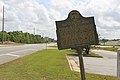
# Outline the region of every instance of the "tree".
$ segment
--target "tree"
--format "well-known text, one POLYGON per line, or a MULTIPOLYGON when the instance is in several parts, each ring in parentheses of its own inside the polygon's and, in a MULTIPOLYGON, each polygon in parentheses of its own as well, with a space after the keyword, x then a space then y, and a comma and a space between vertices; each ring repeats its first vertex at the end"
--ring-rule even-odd
MULTIPOLYGON (((34 35, 26 32, 26 33, 21 32, 23 31, 14 31, 12 32, 4 32, 4 36, 5 40, 4 38, 5 41, 10 41, 20 43, 29 43, 27 44, 34 43, 42 43, 46 41, 46 38, 41 37, 41 35, 34 35)), ((47 41, 52 42, 55 40, 47 37, 47 41)), ((0 41, 2 41, 2 32, 0 32, 0 41)))
POLYGON ((103 39, 100 41, 104 43, 104 46, 108 40, 109 39, 103 39))

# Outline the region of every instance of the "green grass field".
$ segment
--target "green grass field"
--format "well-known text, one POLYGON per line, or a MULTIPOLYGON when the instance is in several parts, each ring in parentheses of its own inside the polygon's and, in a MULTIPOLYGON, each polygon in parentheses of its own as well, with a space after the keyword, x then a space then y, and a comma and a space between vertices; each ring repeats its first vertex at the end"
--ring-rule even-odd
MULTIPOLYGON (((98 58, 102 58, 104 57, 100 55, 92 52, 90 50, 89 54, 86 54, 83 50, 83 57, 94 57, 98 58)), ((69 50, 70 52, 71 53, 76 55, 77 53, 77 51, 75 50, 69 50)))
MULTIPOLYGON (((0 80, 80 80, 80 76, 78 72, 74 72, 70 70, 67 59, 66 59, 65 55, 69 53, 71 53, 71 51, 69 50, 62 50, 60 51, 56 49, 48 49, 50 50, 45 50, 39 51, 30 55, 20 58, 11 62, 9 62, 5 64, 0 65, 0 80)), ((107 76, 92 74, 87 74, 87 80, 116 80, 116 77, 111 76, 107 76)))
POLYGON ((83 54, 84 57, 92 57, 103 58, 101 55, 91 52, 88 54, 83 54))
POLYGON ((118 48, 114 47, 103 47, 105 48, 101 47, 93 47, 90 49, 95 49, 104 50, 117 52, 118 48))

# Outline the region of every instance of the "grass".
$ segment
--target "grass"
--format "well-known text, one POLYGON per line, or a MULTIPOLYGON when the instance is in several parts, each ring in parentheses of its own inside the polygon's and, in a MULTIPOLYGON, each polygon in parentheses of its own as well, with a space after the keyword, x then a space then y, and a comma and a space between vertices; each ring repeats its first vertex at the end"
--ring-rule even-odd
MULTIPOLYGON (((78 72, 74 72, 70 70, 67 60, 65 56, 67 54, 72 52, 69 50, 60 50, 60 51, 56 49, 48 49, 50 50, 45 50, 39 51, 35 53, 29 55, 18 59, 11 62, 10 62, 0 65, 0 80, 80 80, 80 74, 78 72)), ((87 74, 87 80, 116 80, 116 77, 110 76, 106 76, 94 74, 87 74)))
POLYGON ((91 49, 95 49, 102 50, 112 51, 117 52, 118 48, 114 47, 91 47, 91 49))
POLYGON ((50 46, 48 47, 57 48, 57 46, 56 46, 50 46))
MULTIPOLYGON (((83 56, 86 57, 92 57, 103 58, 101 55, 91 52, 88 53, 90 54, 86 54, 83 50, 83 56)), ((68 50, 73 54, 67 54, 70 55, 77 56, 76 52, 77 54, 76 50, 68 50)))
MULTIPOLYGON (((107 51, 114 51, 114 52, 117 52, 118 48, 120 48, 120 46, 113 46, 113 47, 95 47, 93 46, 91 47, 91 49, 107 50, 107 51)), ((53 48, 57 48, 57 46, 48 46, 53 48)), ((104 46, 108 46, 108 45, 104 45, 104 46)), ((109 46, 111 46, 109 45, 109 46)), ((102 45, 103 46, 103 45, 102 45)))
POLYGON ((103 58, 101 55, 91 52, 88 54, 83 54, 84 57, 92 57, 103 58))

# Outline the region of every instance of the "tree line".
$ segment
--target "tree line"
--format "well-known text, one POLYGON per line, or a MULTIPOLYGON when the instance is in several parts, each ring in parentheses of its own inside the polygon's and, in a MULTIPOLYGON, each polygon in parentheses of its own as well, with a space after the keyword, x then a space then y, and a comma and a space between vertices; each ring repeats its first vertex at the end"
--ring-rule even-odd
MULTIPOLYGON (((4 31, 4 41, 9 41, 19 43, 25 43, 29 44, 36 43, 41 43, 50 42, 54 42, 54 39, 53 39, 46 37, 44 38, 40 35, 35 35, 25 32, 24 34, 22 31, 18 31, 8 32, 4 31)), ((2 41, 2 32, 0 32, 0 41, 2 41)))

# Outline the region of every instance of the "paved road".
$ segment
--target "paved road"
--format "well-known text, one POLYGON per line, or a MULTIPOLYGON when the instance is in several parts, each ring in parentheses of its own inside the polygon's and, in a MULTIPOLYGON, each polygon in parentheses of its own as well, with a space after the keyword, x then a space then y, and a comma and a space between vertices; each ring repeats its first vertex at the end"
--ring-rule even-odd
MULTIPOLYGON (((102 50, 93 50, 91 51, 102 55, 104 58, 100 58, 86 57, 82 58, 84 59, 85 69, 87 73, 92 73, 97 74, 108 75, 117 76, 117 57, 116 59, 117 53, 115 52, 108 51, 102 50)), ((78 57, 76 56, 68 56, 70 66, 71 64, 72 66, 72 70, 77 71, 79 71, 79 67, 77 66, 79 66, 78 57)))
POLYGON ((46 44, 25 44, 27 45, 19 46, 12 46, 4 47, 0 47, 0 64, 2 64, 13 60, 18 58, 32 53, 36 51, 41 50, 46 48, 46 44))

